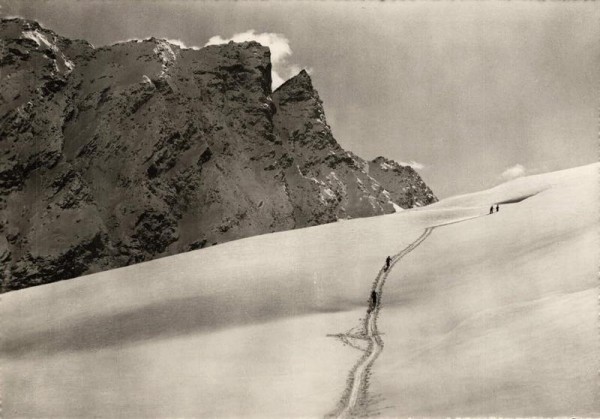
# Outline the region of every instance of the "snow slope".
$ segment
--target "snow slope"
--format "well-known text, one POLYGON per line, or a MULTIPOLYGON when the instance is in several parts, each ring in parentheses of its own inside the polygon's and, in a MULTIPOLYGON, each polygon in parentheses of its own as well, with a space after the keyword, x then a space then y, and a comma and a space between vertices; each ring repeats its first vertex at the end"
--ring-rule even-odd
POLYGON ((321 417, 334 411, 346 391, 347 377, 362 352, 326 335, 342 333, 358 325, 367 307, 371 285, 386 258, 412 243, 427 227, 439 225, 426 240, 394 266, 385 283, 377 325, 384 346, 371 371, 364 413, 388 416, 439 416, 444 415, 513 416, 600 415, 597 279, 598 172, 599 164, 519 179, 486 191, 452 198, 422 209, 249 238, 124 268, 1 295, 3 416, 10 417, 198 417, 202 416, 321 417), (501 205, 499 214, 487 215, 490 203, 516 201, 501 205))

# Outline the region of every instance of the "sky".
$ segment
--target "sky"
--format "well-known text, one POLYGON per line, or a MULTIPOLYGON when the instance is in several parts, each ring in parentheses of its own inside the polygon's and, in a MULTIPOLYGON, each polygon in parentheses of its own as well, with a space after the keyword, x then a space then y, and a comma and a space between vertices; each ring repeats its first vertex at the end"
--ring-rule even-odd
POLYGON ((17 16, 38 20, 42 25, 66 37, 85 39, 97 46, 133 38, 159 37, 192 47, 234 40, 255 39, 271 48, 275 87, 304 68, 308 71, 324 104, 326 117, 339 144, 368 160, 381 155, 414 166, 439 198, 485 189, 516 177, 584 165, 598 160, 600 39, 600 4, 593 2, 418 2, 342 2, 148 1, 0 0, 0 16, 17 16))

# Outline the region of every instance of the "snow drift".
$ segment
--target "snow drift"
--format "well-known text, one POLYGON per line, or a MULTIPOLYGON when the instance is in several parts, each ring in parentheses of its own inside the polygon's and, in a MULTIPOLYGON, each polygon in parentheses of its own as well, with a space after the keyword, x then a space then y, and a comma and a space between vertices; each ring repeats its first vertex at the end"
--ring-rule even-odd
POLYGON ((250 238, 85 277, 4 294, 0 306, 3 335, 2 348, 3 412, 7 417, 40 416, 162 417, 237 416, 272 417, 322 416, 332 411, 345 391, 347 375, 361 353, 329 336, 353 328, 366 310, 371 284, 387 255, 394 254, 416 239, 428 227, 441 225, 416 249, 395 266, 386 281, 378 327, 385 345, 371 372, 365 413, 389 416, 494 415, 513 416, 599 416, 597 334, 598 164, 563 171, 518 179, 483 192, 451 198, 421 209, 250 238), (491 203, 502 203, 498 214, 487 215, 491 203))

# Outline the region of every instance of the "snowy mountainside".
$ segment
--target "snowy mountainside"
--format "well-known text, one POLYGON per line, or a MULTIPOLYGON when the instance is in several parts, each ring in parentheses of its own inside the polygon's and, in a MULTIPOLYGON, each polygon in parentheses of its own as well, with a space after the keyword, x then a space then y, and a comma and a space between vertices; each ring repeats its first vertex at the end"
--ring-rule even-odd
POLYGON ((176 416, 323 417, 346 400, 348 377, 362 353, 333 337, 355 329, 365 315, 372 283, 387 257, 420 238, 426 228, 433 228, 430 236, 393 267, 382 290, 378 327, 384 347, 372 368, 364 401, 368 413, 386 416, 599 416, 597 336, 598 163, 569 170, 518 179, 489 190, 441 201, 436 205, 378 217, 351 220, 238 240, 217 246, 65 281, 5 294, 0 308, 3 334, 3 410, 7 416, 176 416), (501 205, 499 213, 487 214, 491 203, 515 201, 501 205))

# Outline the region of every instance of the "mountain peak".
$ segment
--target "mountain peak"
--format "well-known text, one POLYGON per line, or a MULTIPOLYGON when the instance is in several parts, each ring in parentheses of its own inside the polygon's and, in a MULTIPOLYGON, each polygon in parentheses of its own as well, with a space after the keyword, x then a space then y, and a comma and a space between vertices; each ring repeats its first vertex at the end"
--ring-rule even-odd
POLYGON ((297 78, 302 80, 306 80, 311 83, 311 79, 308 73, 305 69, 303 69, 293 78, 297 78))
POLYGON ((43 29, 42 27, 37 21, 17 16, 6 18, 1 18, 0 21, 3 23, 14 23, 18 24, 22 26, 26 29, 28 30, 37 29, 43 29))
POLYGON ((282 85, 278 87, 275 91, 293 89, 297 88, 301 88, 305 90, 310 91, 314 90, 310 76, 306 70, 302 69, 298 74, 285 81, 282 85))
POLYGON ((8 37, 12 37, 17 38, 24 33, 37 31, 51 34, 55 35, 53 31, 47 29, 40 25, 37 21, 23 18, 21 17, 13 17, 9 18, 0 18, 0 25, 2 28, 2 32, 8 37))
POLYGON ((391 159, 388 159, 382 156, 379 156, 374 159, 371 162, 380 166, 384 170, 391 170, 410 171, 414 171, 414 168, 409 165, 405 164, 401 164, 391 159))
POLYGON ((73 41, 23 20, 0 21, 0 37, 6 44, 0 87, 5 99, 0 108, 7 124, 1 128, 8 144, 15 144, 5 153, 8 164, 0 168, 0 213, 7 214, 0 231, 0 258, 7 274, 0 279, 0 292, 66 279, 105 269, 114 268, 254 235, 332 222, 341 218, 370 216, 394 212, 394 204, 406 207, 425 203, 426 188, 414 174, 384 172, 381 181, 368 172, 369 164, 338 145, 327 123, 323 105, 306 69, 301 71, 272 93, 270 49, 254 41, 213 45, 188 53, 168 41, 154 37, 97 48, 73 41), (34 202, 21 212, 8 209, 20 207, 23 196, 31 196, 34 202), (401 183, 415 193, 395 192, 394 185, 401 183), (27 80, 32 88, 23 90, 21 80, 27 80))

